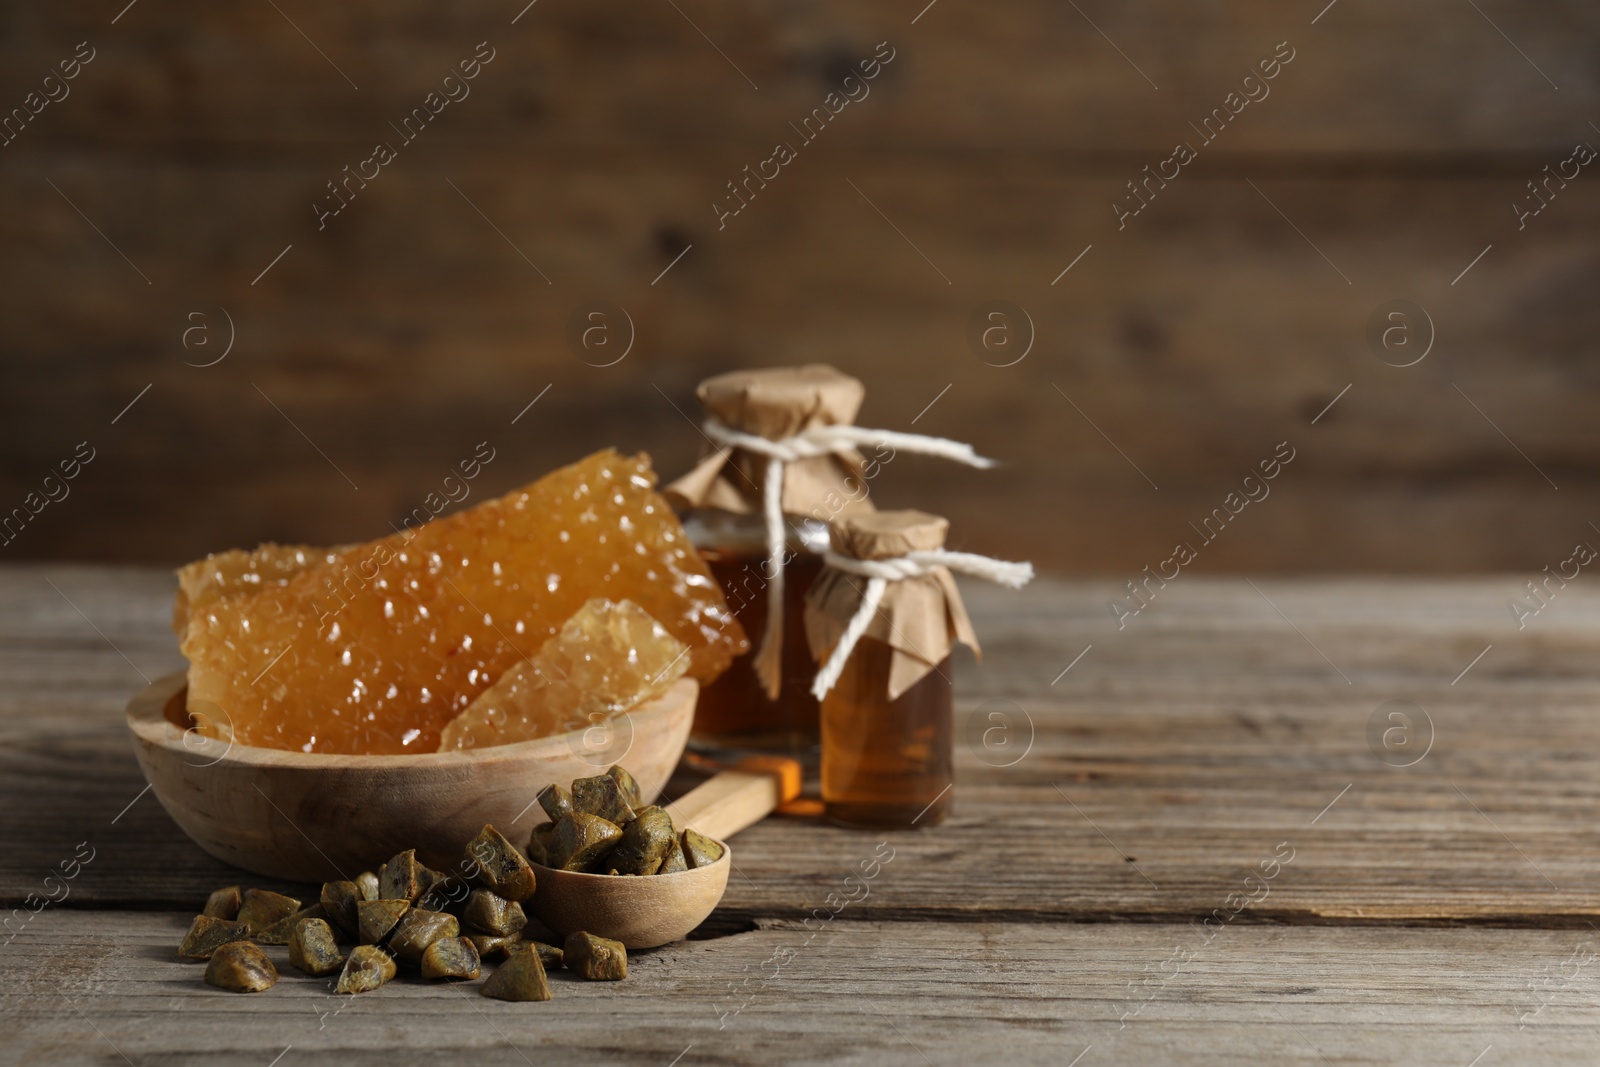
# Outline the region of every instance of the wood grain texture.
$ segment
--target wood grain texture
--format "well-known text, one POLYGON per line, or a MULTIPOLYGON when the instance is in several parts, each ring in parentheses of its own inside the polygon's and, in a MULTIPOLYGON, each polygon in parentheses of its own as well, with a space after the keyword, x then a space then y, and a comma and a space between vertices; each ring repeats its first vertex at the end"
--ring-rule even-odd
MULTIPOLYGON (((1259 892, 1244 880, 1287 841, 1295 856, 1243 920, 1295 923, 1467 923, 1587 927, 1600 911, 1595 872, 1600 739, 1592 710, 1599 692, 1600 593, 1574 582, 1520 632, 1506 603, 1517 580, 1284 582, 1179 578, 1119 632, 1105 603, 1116 591, 1109 583, 1037 583, 1021 593, 968 587, 968 601, 986 650, 984 663, 958 662, 957 811, 937 832, 872 836, 774 817, 739 835, 737 868, 717 917, 724 926, 775 918, 803 920, 885 839, 896 852, 895 870, 855 912, 868 919, 1192 921, 1215 913, 1234 894, 1259 892), (1368 739, 1369 719, 1391 700, 1414 701, 1432 721, 1434 744, 1414 767, 1391 767, 1368 739)), ((206 893, 241 876, 200 853, 147 797, 121 813, 143 786, 120 722, 121 702, 141 681, 111 641, 150 674, 172 658, 165 622, 169 581, 151 572, 89 568, 11 569, 0 572, 4 669, 0 898, 15 906, 85 839, 100 851, 72 884, 65 906, 193 909, 206 893)))
MULTIPOLYGON (((174 958, 185 920, 165 913, 53 913, 0 955, 0 992, 10 1036, 0 1054, 5 1063, 243 1064, 260 1067, 282 1053, 284 1063, 392 1064, 396 1055, 508 1064, 523 1062, 681 1064, 966 1063, 1004 1054, 1008 1062, 1066 1064, 1237 1064, 1244 1050, 1258 1062, 1292 1065, 1427 1063, 1591 1063, 1600 1013, 1594 1002, 1594 932, 1230 927, 1206 942, 1189 926, 884 923, 853 920, 849 908, 814 932, 781 923, 743 934, 634 954, 622 983, 585 983, 555 971, 551 1004, 504 1004, 479 996, 476 983, 448 986, 403 979, 355 999, 330 996, 326 983, 288 970, 283 949, 268 948, 285 973, 276 987, 257 995, 226 994, 202 985, 199 965, 174 958)), ((885 885, 896 876, 895 860, 876 881, 885 885)))
MULTIPOLYGON (((228 361, 203 371, 181 365, 186 292, 171 288, 151 313, 147 294, 119 284, 105 298, 137 325, 74 332, 75 359, 92 370, 83 421, 64 426, 58 412, 88 387, 60 379, 56 323, 82 316, 73 269, 40 266, 50 281, 0 292, 18 347, 3 434, 16 503, 81 439, 99 450, 64 502, 50 505, 4 551, 38 556, 186 560, 212 550, 272 539, 335 543, 379 535, 414 509, 480 440, 498 450, 467 503, 513 488, 601 446, 649 450, 665 477, 688 468, 704 444, 690 420, 697 379, 734 366, 827 358, 868 383, 864 422, 966 438, 1007 465, 984 473, 902 456, 872 486, 885 506, 938 506, 970 546, 1063 572, 1135 570, 1223 500, 1283 440, 1300 451, 1273 494, 1208 551, 1203 567, 1226 571, 1537 569, 1588 528, 1582 498, 1597 476, 1587 420, 1594 384, 1583 341, 1599 325, 1579 296, 1600 276, 1592 248, 1600 200, 1558 202, 1568 221, 1514 245, 1503 181, 1262 179, 1256 182, 1357 284, 1345 283, 1241 178, 1197 170, 1120 234, 1108 220, 1109 183, 990 168, 879 171, 858 182, 956 283, 949 287, 844 182, 851 170, 818 168, 749 210, 747 227, 714 243, 700 222, 683 231, 696 248, 653 289, 647 284, 672 258, 633 238, 660 211, 684 219, 705 188, 682 171, 671 205, 614 177, 604 223, 559 190, 530 202, 515 183, 486 183, 473 197, 504 231, 543 236, 528 253, 561 283, 548 288, 436 174, 399 173, 347 235, 348 254, 284 260, 253 290, 248 282, 282 246, 263 232, 231 276, 240 343, 228 361), (1401 293, 1429 308, 1440 333, 1436 352, 1407 371, 1380 364, 1362 338, 1370 311, 1401 293), (966 348, 966 323, 979 302, 1000 295, 1030 310, 1039 334, 1035 352, 1014 368, 987 367, 966 348), (567 319, 597 292, 625 306, 640 333, 629 359, 605 370, 585 366, 565 346, 567 319), (592 224, 612 235, 617 255, 594 262, 592 224), (329 316, 326 296, 357 277, 361 287, 329 316), (1449 282, 1492 240, 1498 245, 1456 288, 1449 282), (945 206, 977 187, 987 194, 953 218, 945 206), (1048 283, 1089 242, 1096 247, 1057 287, 1048 283), (1018 199, 1050 206, 1010 218, 1018 199), (153 388, 113 427, 118 412, 150 383, 153 388), (1527 353, 1508 378, 1506 351, 1527 353), (846 219, 850 236, 823 238, 846 219)), ((54 247, 79 220, 43 183, 22 191, 24 241, 54 247)), ((88 232, 73 240, 106 271, 127 269, 88 232)), ((175 176, 157 217, 204 193, 175 176)), ((257 197, 239 186, 237 214, 257 197)))
POLYGON ((1520 579, 1287 581, 1178 578, 1117 630, 1110 583, 1039 582, 1020 593, 974 586, 964 592, 985 648, 984 663, 958 662, 958 804, 951 820, 934 831, 877 836, 775 816, 741 833, 727 898, 693 940, 634 955, 625 983, 581 983, 556 974, 556 1004, 501 1005, 466 987, 402 981, 350 1000, 287 968, 274 990, 248 997, 211 990, 173 952, 190 916, 213 887, 254 880, 201 853, 146 796, 120 717, 128 693, 173 665, 168 574, 124 568, 14 566, 0 569, 0 891, 6 917, 0 955, 1 1062, 85 1064, 392 1063, 399 1054, 493 1062, 962 1063, 1003 1050, 1018 1063, 1235 1064, 1241 1051, 1269 1063, 1589 1063, 1595 1038, 1597 728, 1600 591, 1572 582, 1519 630, 1507 604, 1520 579), (1412 700, 1432 718, 1434 744, 1414 767, 1387 766, 1366 732, 1371 713, 1388 700, 1412 700), (96 853, 62 883, 82 840, 96 853))
POLYGON ((864 421, 969 439, 1008 466, 985 474, 904 458, 873 489, 890 506, 939 504, 973 546, 1075 574, 1125 570, 1209 510, 1280 439, 1304 451, 1267 506, 1208 553, 1206 567, 1229 571, 1537 569, 1552 546, 1582 534, 1600 460, 1589 427, 1600 201, 1582 177, 1519 231, 1510 204, 1590 131, 1600 86, 1589 58, 1597 15, 1571 0, 1528 13, 1435 0, 1405 6, 1340 4, 1322 14, 1258 2, 1161 12, 1100 2, 1068 7, 1032 1, 975 9, 826 4, 801 8, 535 5, 514 27, 500 3, 221 10, 190 2, 127 12, 31 10, 0 13, 0 94, 14 102, 85 37, 100 54, 0 157, 0 319, 8 324, 0 407, 0 512, 18 504, 81 439, 100 450, 65 502, 51 505, 3 550, 13 557, 169 562, 267 538, 332 542, 384 533, 482 439, 501 451, 474 492, 504 491, 602 444, 652 450, 669 476, 691 463, 703 442, 685 420, 696 379, 729 368, 828 358, 869 384, 864 421), (321 232, 310 202, 484 38, 499 53, 449 109, 321 232), (868 97, 848 109, 723 230, 710 205, 881 39, 898 49, 868 97), (1109 205, 1282 39, 1298 50, 1265 99, 1251 105, 1123 230, 1109 205), (1428 309, 1440 341, 1426 361, 1405 371, 1377 362, 1362 335, 1375 307, 1401 296, 1428 309), (1035 348, 1014 368, 988 366, 968 347, 968 319, 993 298, 1024 306, 1038 330, 1035 348), (627 309, 638 331, 634 350, 615 368, 586 366, 566 340, 571 316, 602 296, 627 309), (222 308, 237 325, 236 350, 208 369, 223 340, 222 308), (212 348, 183 347, 199 312, 212 348))
MULTIPOLYGON (((240 745, 179 729, 169 718, 173 711, 186 716, 187 683, 182 673, 157 678, 130 703, 127 720, 151 794, 195 842, 215 858, 259 874, 316 882, 353 878, 409 848, 422 863, 451 872, 468 859, 466 845, 488 823, 523 847, 534 825, 545 820, 527 799, 553 783, 563 786, 604 769, 611 759, 602 743, 585 746, 581 734, 440 753, 368 756, 300 752, 240 745), (305 827, 321 827, 314 837, 305 827)), ((625 736, 629 766, 644 797, 653 801, 680 761, 691 728, 698 685, 687 677, 622 717, 617 736, 625 736)))
POLYGON ((190 160, 236 155, 264 162, 348 140, 362 145, 421 98, 483 39, 498 51, 452 119, 451 139, 492 143, 514 136, 539 148, 627 154, 646 146, 767 140, 789 118, 799 119, 884 39, 898 52, 876 87, 885 134, 857 128, 844 135, 855 145, 944 154, 992 151, 1074 153, 1168 146, 1170 128, 1214 105, 1283 40, 1297 53, 1267 100, 1291 104, 1249 131, 1247 146, 1286 154, 1345 153, 1359 137, 1367 151, 1408 154, 1541 148, 1571 138, 1570 116, 1541 70, 1570 95, 1577 114, 1600 98, 1588 47, 1600 25, 1591 7, 1568 0, 1529 13, 1489 9, 1496 23, 1446 0, 1429 0, 1399 9, 1350 5, 1311 24, 1320 4, 1289 8, 1263 0, 1161 12, 1099 0, 1072 8, 1035 0, 917 15, 923 4, 859 5, 839 0, 794 9, 708 5, 638 7, 616 0, 579 7, 534 9, 512 26, 520 5, 472 0, 442 11, 419 0, 318 11, 224 10, 187 0, 109 24, 112 11, 14 11, 4 15, 7 98, 20 97, 82 38, 103 49, 67 102, 47 110, 25 135, 30 145, 93 145, 131 154, 182 150, 190 160), (1418 50, 1423 33, 1440 55, 1418 50))
POLYGON ((666 808, 676 826, 694 829, 718 841, 740 832, 770 815, 779 805, 796 798, 804 771, 798 762, 779 763, 782 757, 757 757, 749 767, 735 767, 718 773, 687 794, 677 798, 666 808), (772 764, 772 770, 760 766, 764 761, 772 764))

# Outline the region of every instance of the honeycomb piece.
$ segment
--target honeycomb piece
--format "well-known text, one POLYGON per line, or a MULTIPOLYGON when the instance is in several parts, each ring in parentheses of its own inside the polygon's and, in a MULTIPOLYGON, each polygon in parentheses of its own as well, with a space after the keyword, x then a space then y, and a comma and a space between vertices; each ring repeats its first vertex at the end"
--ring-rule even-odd
POLYGON ((181 638, 186 630, 191 615, 222 599, 286 585, 294 576, 314 566, 332 562, 340 549, 327 549, 304 545, 282 545, 267 543, 252 551, 236 549, 208 555, 205 559, 189 563, 177 571, 179 590, 175 599, 172 625, 175 633, 181 638))
POLYGON ((241 744, 328 753, 435 752, 444 726, 515 664, 527 659, 591 597, 631 598, 688 647, 688 672, 702 682, 715 678, 749 643, 667 503, 656 492, 648 458, 604 450, 507 495, 381 540, 338 550, 334 558, 253 593, 216 597, 193 611, 180 645, 189 660, 189 705, 210 732, 241 744))
POLYGON ((523 741, 585 728, 660 695, 688 670, 687 647, 636 603, 595 598, 585 603, 541 649, 537 656, 514 665, 444 729, 440 749, 446 751, 523 741))

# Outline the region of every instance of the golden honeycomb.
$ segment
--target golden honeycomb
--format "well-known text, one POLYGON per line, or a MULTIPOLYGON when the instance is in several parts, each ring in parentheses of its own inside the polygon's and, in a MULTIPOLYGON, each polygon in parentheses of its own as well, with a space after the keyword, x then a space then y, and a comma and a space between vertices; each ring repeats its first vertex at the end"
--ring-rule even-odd
POLYGON ((514 665, 444 728, 441 750, 445 751, 524 741, 586 728, 662 694, 688 670, 688 648, 633 601, 589 600, 533 658, 514 665))
POLYGON ((179 590, 174 605, 173 630, 181 638, 187 628, 189 618, 196 608, 204 608, 217 600, 285 585, 297 574, 315 565, 332 562, 341 549, 319 548, 307 545, 280 545, 269 543, 252 550, 230 550, 213 554, 178 569, 179 590))
POLYGON ((249 745, 327 753, 403 753, 436 751, 444 727, 513 666, 530 658, 592 597, 634 601, 688 648, 688 674, 705 684, 748 648, 746 637, 666 501, 657 494, 648 456, 601 451, 505 496, 378 541, 332 550, 332 557, 251 593, 222 582, 192 605, 180 646, 190 662, 188 701, 209 730, 249 745))

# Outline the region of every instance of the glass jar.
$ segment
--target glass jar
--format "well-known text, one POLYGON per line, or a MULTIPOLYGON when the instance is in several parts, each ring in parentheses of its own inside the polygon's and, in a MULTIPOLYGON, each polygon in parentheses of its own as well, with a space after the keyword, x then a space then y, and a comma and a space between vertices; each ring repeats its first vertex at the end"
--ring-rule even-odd
POLYGON ((942 823, 953 807, 953 670, 950 656, 892 701, 887 695, 894 650, 885 642, 863 636, 851 653, 838 680, 821 702, 821 770, 822 794, 828 820, 845 826, 910 829, 942 823))
MULTIPOLYGON (((822 567, 822 554, 828 548, 828 529, 824 522, 786 516, 782 665, 782 687, 776 700, 770 699, 754 668, 754 652, 736 659, 724 674, 702 690, 698 700, 691 740, 697 749, 717 753, 782 752, 813 760, 819 740, 819 703, 809 692, 816 667, 807 645, 804 616, 806 594, 822 567)), ((747 634, 752 650, 759 648, 767 627, 769 586, 766 529, 761 515, 698 507, 682 515, 686 532, 722 588, 730 607, 747 634)))

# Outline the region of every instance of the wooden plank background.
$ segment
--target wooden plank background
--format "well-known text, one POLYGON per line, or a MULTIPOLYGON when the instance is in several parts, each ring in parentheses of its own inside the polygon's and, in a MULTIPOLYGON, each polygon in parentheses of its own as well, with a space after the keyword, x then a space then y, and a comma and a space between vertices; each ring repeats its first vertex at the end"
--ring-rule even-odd
MULTIPOLYGON (((1520 632, 1504 604, 1514 582, 1262 582, 1200 578, 1174 585, 1122 632, 1104 607, 1110 584, 1040 582, 1019 594, 970 587, 968 599, 987 650, 984 663, 958 662, 958 812, 938 833, 894 834, 895 869, 852 914, 877 920, 1182 922, 1204 918, 1285 840, 1296 857, 1246 920, 1298 923, 1505 924, 1585 928, 1600 915, 1596 793, 1600 738, 1593 711, 1600 684, 1592 650, 1600 634, 1600 596, 1575 586, 1520 632), (1367 722, 1390 700, 1413 700, 1429 716, 1433 745, 1414 767, 1393 767, 1371 746, 1367 722), (1007 716, 1021 759, 1006 767, 1002 750, 977 743, 996 709, 1007 716)), ((75 567, 0 571, 1 668, 8 683, 0 700, 0 836, 9 854, 0 866, 0 902, 15 905, 82 839, 101 852, 74 882, 67 906, 189 910, 238 872, 201 854, 147 795, 121 714, 142 679, 182 666, 165 625, 171 581, 162 573, 75 567)), ((851 870, 867 846, 860 833, 774 818, 738 837, 739 873, 718 912, 722 929, 803 917, 851 870)))
POLYGON ((173 949, 204 894, 224 883, 270 884, 204 857, 143 789, 122 711, 143 680, 180 665, 166 623, 173 581, 158 569, 41 565, 0 567, 0 911, 12 917, 0 950, 1 1063, 144 1064, 393 1063, 397 1055, 463 1057, 483 1062, 771 1063, 963 1063, 1002 1049, 1017 1062, 1064 1064, 1237 1063, 1242 1046, 1271 1064, 1592 1063, 1596 1027, 1597 814, 1600 593, 1573 585, 1520 631, 1506 606, 1517 579, 1256 580, 1192 577, 1172 584, 1121 631, 1106 608, 1113 583, 1040 581, 1019 593, 972 585, 965 590, 986 657, 957 661, 957 806, 939 829, 876 835, 773 817, 734 838, 736 873, 716 914, 690 941, 633 956, 627 982, 602 986, 554 977, 554 1004, 501 1005, 464 988, 402 978, 375 995, 337 999, 270 948, 284 976, 269 994, 245 998, 208 988, 173 949), (1390 700, 1412 700, 1428 714, 1432 744, 1414 766, 1391 766, 1367 732, 1374 713, 1390 700), (17 926, 16 911, 84 841, 96 849, 63 900, 17 926), (895 850, 863 897, 819 925, 818 912, 882 840, 895 850), (1289 856, 1261 898, 1205 936, 1197 923, 1260 889, 1244 881, 1265 859, 1289 856), (995 710, 1008 714, 1007 747, 981 743, 995 710))
POLYGON ((70 8, 14 5, 0 13, 0 103, 17 106, 81 40, 97 50, 70 88, 0 152, 0 510, 16 506, 83 439, 98 449, 95 463, 4 550, 11 558, 175 561, 264 538, 344 541, 384 533, 484 439, 498 451, 474 492, 499 492, 606 443, 649 450, 669 476, 694 460, 702 441, 685 419, 699 377, 733 367, 828 359, 868 382, 867 423, 969 439, 1008 466, 985 474, 904 458, 873 488, 883 502, 949 511, 964 544, 1071 573, 1129 573, 1166 554, 1280 440, 1301 457, 1198 565, 1210 571, 1538 569, 1585 536, 1600 453, 1594 434, 1598 181, 1584 172, 1519 233, 1510 204, 1580 139, 1600 143, 1599 15, 1591 5, 1237 3, 1162 10, 1121 2, 759 5, 469 2, 227 7, 99 1, 70 8), (309 204, 483 40, 495 60, 321 233, 309 204), (722 231, 711 202, 883 40, 894 62, 722 231), (1296 57, 1195 161, 1120 232, 1108 206, 1284 40, 1296 57), (1403 370, 1378 361, 1363 338, 1369 313, 1396 297, 1422 304, 1438 333, 1427 359, 1403 370), (983 300, 1020 304, 1037 328, 1034 348, 1014 367, 988 366, 967 345, 968 320, 983 300), (567 345, 568 320, 595 298, 625 307, 638 336, 621 364, 590 367, 567 345))
POLYGON ((505 1004, 465 989, 402 979, 362 998, 333 997, 322 982, 286 969, 284 949, 268 948, 285 975, 269 993, 245 998, 201 985, 201 964, 176 960, 171 949, 186 928, 179 915, 119 913, 112 937, 103 917, 60 911, 40 919, 0 980, 0 991, 13 1005, 3 1062, 117 1063, 189 1065, 330 1062, 377 1066, 399 1055, 496 1063, 728 1063, 970 1063, 1003 1051, 1010 1062, 1090 1065, 1176 1063, 1221 1067, 1238 1063, 1242 1047, 1264 1062, 1300 1067, 1334 1064, 1427 1064, 1591 1064, 1599 1014, 1592 995, 1593 932, 1240 927, 1228 930, 1182 965, 1161 966, 1194 937, 1191 927, 1162 925, 893 924, 839 919, 817 936, 788 924, 636 954, 623 983, 584 983, 557 971, 549 1004, 505 1004))

